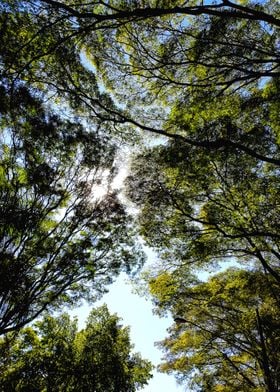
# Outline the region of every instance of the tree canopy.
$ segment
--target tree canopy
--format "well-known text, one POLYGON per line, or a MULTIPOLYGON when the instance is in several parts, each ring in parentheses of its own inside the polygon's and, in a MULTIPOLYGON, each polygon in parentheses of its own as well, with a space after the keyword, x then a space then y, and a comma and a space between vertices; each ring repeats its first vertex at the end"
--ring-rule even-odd
POLYGON ((237 144, 257 146, 262 157, 244 153, 239 149, 232 149, 230 145, 225 149, 217 147, 206 151, 196 146, 191 146, 183 140, 172 140, 162 145, 144 149, 132 162, 132 173, 128 180, 128 195, 140 208, 140 218, 141 232, 148 244, 159 250, 163 258, 176 265, 187 264, 194 268, 233 258, 240 261, 244 266, 257 262, 279 282, 279 238, 278 233, 279 211, 278 195, 279 181, 279 169, 277 164, 266 161, 264 157, 269 155, 269 150, 279 156, 278 126, 274 119, 276 100, 268 97, 271 86, 267 88, 257 93, 263 103, 256 106, 252 97, 244 97, 234 94, 226 99, 214 101, 205 107, 202 114, 207 121, 208 127, 199 127, 202 119, 195 111, 186 113, 178 108, 176 113, 178 125, 184 125, 190 115, 194 118, 190 132, 208 139, 214 134, 231 136, 237 144))
POLYGON ((1 218, 1 290, 0 307, 2 318, 0 332, 5 333, 22 327, 46 309, 67 302, 72 303, 93 291, 99 293, 121 268, 129 269, 142 263, 142 257, 135 239, 135 228, 119 198, 110 186, 116 172, 116 154, 122 142, 139 147, 137 153, 131 160, 131 171, 126 182, 128 198, 139 207, 138 232, 148 244, 157 250, 162 264, 152 272, 151 291, 156 298, 157 308, 169 310, 183 320, 162 345, 170 356, 162 367, 164 371, 175 370, 183 381, 192 378, 196 389, 218 391, 258 391, 275 392, 279 386, 279 370, 275 361, 279 344, 279 303, 277 299, 280 281, 279 204, 279 141, 280 63, 279 43, 280 5, 274 0, 161 1, 148 0, 134 1, 122 0, 86 2, 62 0, 4 0, 0 6, 0 24, 2 43, 0 51, 1 160, 0 164, 1 218), (225 265, 227 260, 237 263, 241 270, 224 272, 203 283, 192 275, 198 271, 225 265), (99 200, 94 196, 94 190, 105 181, 108 195, 99 200), (168 304, 163 301, 168 291, 168 304), (157 283, 166 280, 165 286, 157 283))
POLYGON ((244 91, 250 90, 266 80, 279 77, 279 49, 277 44, 279 21, 279 5, 274 1, 267 0, 260 3, 256 1, 209 1, 205 5, 199 0, 187 1, 112 1, 108 3, 101 1, 87 3, 49 0, 33 1, 4 1, 2 5, 2 36, 6 45, 2 55, 4 60, 3 75, 13 81, 23 78, 33 85, 47 86, 54 93, 71 99, 73 105, 90 108, 91 114, 104 123, 110 119, 116 124, 127 122, 151 131, 171 135, 175 133, 170 127, 166 128, 162 120, 166 120, 170 106, 183 99, 185 107, 189 99, 206 98, 229 93, 233 90, 244 91), (108 94, 100 94, 97 81, 101 79, 107 89, 111 89, 111 94, 121 106, 114 106, 108 94), (87 73, 82 64, 81 52, 92 65, 97 74, 87 73), (156 110, 158 102, 166 104, 168 110, 156 110))
POLYGON ((133 392, 145 385, 150 377, 152 367, 149 361, 142 359, 139 354, 132 352, 133 347, 130 341, 128 327, 123 327, 120 323, 120 319, 115 315, 111 315, 105 305, 90 312, 85 328, 79 331, 77 327, 77 320, 71 320, 68 314, 64 314, 57 317, 46 316, 31 327, 26 327, 17 335, 10 333, 1 339, 0 346, 1 391, 55 391, 133 392))
POLYGON ((128 224, 125 210, 118 199, 117 193, 111 189, 110 183, 116 174, 115 158, 116 144, 105 136, 90 129, 80 121, 63 118, 47 107, 37 95, 22 85, 13 90, 13 100, 8 104, 9 98, 4 86, 2 90, 1 125, 0 193, 1 213, 0 244, 1 265, 0 306, 0 333, 18 329, 34 319, 45 309, 65 303, 76 303, 82 298, 92 298, 105 290, 106 284, 111 282, 120 270, 130 271, 143 262, 143 255, 134 243, 132 226, 128 224), (100 186, 104 186, 105 197, 100 198, 94 196, 100 186), (107 185, 103 177, 107 177, 107 185))
POLYGON ((279 387, 279 286, 270 277, 264 278, 263 274, 258 271, 249 271, 234 269, 230 269, 217 275, 204 282, 180 276, 175 273, 162 273, 150 282, 151 292, 157 302, 158 311, 171 310, 174 316, 179 315, 183 321, 174 325, 170 330, 170 336, 158 344, 165 350, 164 361, 161 366, 162 370, 169 373, 174 372, 181 382, 188 381, 193 390, 206 391, 277 391, 279 387))

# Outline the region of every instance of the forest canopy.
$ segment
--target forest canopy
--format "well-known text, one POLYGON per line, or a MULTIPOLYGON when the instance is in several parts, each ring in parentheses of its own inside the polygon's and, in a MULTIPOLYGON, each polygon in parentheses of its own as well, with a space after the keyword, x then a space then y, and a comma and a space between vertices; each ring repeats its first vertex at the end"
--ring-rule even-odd
POLYGON ((5 0, 0 4, 0 128, 0 199, 1 209, 0 252, 1 263, 0 312, 0 333, 18 331, 46 311, 100 294, 121 270, 134 271, 145 261, 138 238, 157 251, 159 261, 146 280, 157 312, 169 312, 182 323, 173 325, 167 338, 161 343, 166 355, 160 370, 175 373, 180 381, 199 391, 278 391, 280 382, 276 350, 279 346, 279 311, 280 257, 279 229, 280 103, 280 50, 279 46, 280 4, 273 0, 162 1, 158 0, 125 1, 121 0, 84 2, 63 0, 5 0), (120 198, 112 184, 118 169, 118 155, 124 146, 130 149, 130 166, 126 182, 126 198, 120 198), (125 204, 129 202, 136 206, 137 213, 129 217, 125 204), (95 197, 96 188, 106 185, 105 197, 95 197), (202 281, 199 275, 211 271, 211 276, 202 281))

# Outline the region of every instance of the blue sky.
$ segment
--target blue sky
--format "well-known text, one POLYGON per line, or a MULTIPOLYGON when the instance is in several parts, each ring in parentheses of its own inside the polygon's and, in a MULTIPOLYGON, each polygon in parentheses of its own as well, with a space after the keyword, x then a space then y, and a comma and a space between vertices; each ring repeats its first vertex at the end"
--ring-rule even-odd
MULTIPOLYGON (((173 322, 172 317, 160 318, 152 312, 152 303, 144 298, 135 293, 132 285, 129 281, 127 276, 123 273, 109 288, 109 292, 103 296, 101 300, 95 303, 91 306, 85 305, 69 313, 77 316, 79 320, 79 326, 82 328, 92 308, 106 303, 111 313, 116 313, 122 320, 123 326, 130 326, 130 332, 131 342, 135 345, 134 352, 140 352, 143 358, 148 359, 155 365, 159 364, 163 354, 158 348, 154 346, 154 343, 161 340, 168 335, 167 328, 169 328, 173 322)), ((154 376, 146 387, 140 390, 143 392, 190 392, 186 385, 178 385, 174 377, 175 376, 158 373, 155 369, 154 376)), ((144 247, 147 253, 148 258, 147 267, 153 262, 155 255, 149 248, 144 247)), ((220 268, 225 269, 232 266, 236 266, 235 261, 231 260, 220 268)), ((199 275, 201 279, 207 279, 209 272, 204 272, 199 275)))
MULTIPOLYGON (((110 288, 109 293, 104 296, 99 302, 94 304, 94 308, 106 302, 111 313, 116 313, 123 319, 122 324, 130 326, 130 334, 131 340, 135 346, 134 351, 140 352, 143 358, 151 360, 154 365, 157 365, 160 361, 162 354, 154 345, 154 341, 158 341, 167 336, 166 330, 174 321, 170 318, 160 318, 152 313, 152 304, 142 297, 133 293, 132 285, 127 282, 127 276, 123 274, 118 279, 110 288)), ((145 392, 185 392, 187 388, 177 385, 174 377, 154 371, 154 376, 146 387, 140 391, 145 392)), ((84 306, 70 313, 78 316, 80 328, 82 327, 90 311, 91 307, 85 304, 84 306)))
MULTIPOLYGON (((161 362, 161 358, 164 354, 153 344, 163 339, 168 335, 167 328, 169 328, 173 322, 172 317, 160 318, 152 312, 152 303, 134 292, 132 284, 130 283, 126 274, 121 274, 114 284, 108 287, 109 291, 102 299, 91 306, 85 305, 69 313, 78 317, 79 323, 79 327, 83 328, 85 322, 92 308, 106 303, 111 313, 116 313, 122 320, 122 325, 130 327, 130 334, 131 342, 135 345, 134 352, 140 352, 143 359, 149 359, 155 366, 161 362)), ((174 376, 160 373, 154 369, 154 376, 146 387, 140 390, 143 392, 188 392, 187 386, 178 385, 174 376)), ((119 173, 113 183, 113 188, 121 190, 123 187, 123 181, 127 174, 128 156, 128 152, 124 151, 119 164, 119 173)), ((148 259, 144 268, 152 265, 156 259, 156 253, 144 245, 143 247, 148 259)), ((102 197, 106 190, 102 184, 99 188, 94 190, 95 196, 102 197)), ((127 201, 121 192, 122 201, 127 205, 127 201)), ((129 207, 130 213, 135 212, 131 205, 129 207)))
MULTIPOLYGON (((119 280, 112 287, 109 293, 104 297, 102 302, 106 302, 110 310, 117 313, 122 318, 125 325, 129 325, 131 329, 131 340, 135 346, 135 351, 139 351, 143 357, 151 360, 155 365, 159 363, 162 355, 161 351, 154 346, 154 342, 163 339, 167 334, 166 330, 174 321, 170 318, 160 318, 152 313, 152 304, 143 298, 137 295, 132 292, 132 287, 125 282, 125 277, 121 276, 119 280)), ((155 371, 154 377, 150 382, 142 391, 149 392, 161 392, 165 391, 172 392, 178 392, 184 390, 177 385, 174 377, 159 373, 155 371)))

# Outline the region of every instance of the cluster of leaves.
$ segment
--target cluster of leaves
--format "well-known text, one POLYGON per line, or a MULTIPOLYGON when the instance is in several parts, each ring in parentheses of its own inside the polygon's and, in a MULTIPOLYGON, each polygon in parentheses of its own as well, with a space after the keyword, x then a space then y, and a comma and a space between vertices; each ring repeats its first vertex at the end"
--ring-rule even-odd
POLYGON ((170 336, 158 344, 166 353, 161 369, 166 372, 175 372, 180 382, 187 382, 191 379, 190 385, 193 390, 206 391, 277 391, 279 387, 279 325, 280 321, 279 302, 279 286, 269 277, 264 278, 263 273, 257 270, 249 271, 232 268, 211 278, 205 283, 189 277, 188 282, 176 273, 165 272, 150 282, 151 293, 157 298, 159 311, 171 310, 175 314, 179 314, 181 323, 170 327, 170 336))
POLYGON ((42 320, 35 323, 33 327, 26 327, 17 335, 10 333, 0 340, 0 347, 1 391, 55 391, 133 392, 145 385, 151 376, 151 364, 141 358, 139 354, 130 352, 134 349, 129 340, 129 328, 120 326, 119 319, 116 315, 110 315, 105 305, 92 311, 89 316, 85 328, 79 332, 77 328, 77 320, 72 321, 68 315, 64 314, 57 317, 45 316, 42 320))
POLYGON ((142 260, 141 254, 127 234, 131 231, 126 221, 126 214, 115 192, 107 190, 107 195, 100 199, 95 197, 95 192, 102 180, 105 169, 112 178, 115 172, 114 163, 115 146, 108 139, 88 130, 80 123, 61 118, 46 109, 41 101, 23 86, 19 86, 13 93, 13 108, 2 113, 2 128, 0 174, 1 218, 0 241, 1 247, 1 286, 0 291, 1 333, 19 328, 35 318, 46 308, 66 302, 75 303, 80 298, 84 298, 88 295, 104 291, 104 287, 123 268, 129 271, 142 260))
POLYGON ((100 91, 94 76, 82 62, 81 47, 76 37, 84 34, 72 18, 63 17, 56 9, 39 2, 3 1, 0 6, 1 47, 0 52, 0 299, 0 334, 4 335, 0 342, 1 391, 91 391, 132 392, 141 388, 151 376, 151 364, 132 352, 128 328, 120 327, 118 317, 110 315, 106 307, 93 311, 84 330, 77 332, 77 321, 72 322, 67 314, 54 319, 47 313, 66 304, 77 305, 81 299, 94 300, 102 294, 120 271, 133 272, 143 263, 144 257, 140 247, 136 244, 133 225, 111 184, 117 173, 116 160, 117 142, 107 121, 105 106, 113 113, 114 106, 109 96, 100 91), (29 327, 24 328, 27 324, 44 315, 42 319, 29 327))
MULTIPOLYGON (((136 157, 132 165, 133 174, 128 179, 128 195, 141 209, 140 221, 141 232, 148 244, 158 249, 164 259, 171 263, 188 264, 197 267, 234 257, 238 259, 245 265, 255 260, 279 282, 279 204, 278 200, 279 178, 279 167, 278 160, 279 152, 278 131, 273 118, 276 95, 274 86, 267 86, 266 90, 273 89, 272 98, 262 98, 262 105, 252 108, 252 103, 267 93, 262 91, 252 96, 244 98, 234 95, 222 101, 210 102, 207 108, 194 113, 192 126, 189 132, 210 145, 209 149, 189 145, 183 138, 172 140, 160 146, 148 148, 136 157), (218 143, 219 139, 225 140, 225 148, 218 143), (232 139, 236 145, 242 146, 236 148, 229 143, 232 139), (247 152, 240 150, 246 145, 247 152)), ((178 127, 185 127, 191 113, 178 108, 172 115, 177 116, 178 127)))
POLYGON ((279 79, 271 79, 266 85, 243 94, 234 91, 228 96, 199 101, 191 100, 175 104, 170 114, 169 128, 173 124, 174 136, 161 145, 144 149, 132 162, 132 173, 127 180, 127 194, 140 208, 139 222, 141 234, 149 245, 157 250, 162 260, 161 268, 152 271, 150 288, 157 310, 169 310, 181 322, 179 327, 171 327, 169 336, 158 345, 165 350, 166 355, 160 369, 168 373, 174 372, 180 382, 187 383, 196 391, 265 391, 274 392, 279 389, 279 305, 280 262, 279 221, 279 129, 275 119, 279 117, 279 79), (226 261, 238 263, 244 270, 224 272, 205 283, 199 282, 192 277, 193 272, 226 265, 226 261))

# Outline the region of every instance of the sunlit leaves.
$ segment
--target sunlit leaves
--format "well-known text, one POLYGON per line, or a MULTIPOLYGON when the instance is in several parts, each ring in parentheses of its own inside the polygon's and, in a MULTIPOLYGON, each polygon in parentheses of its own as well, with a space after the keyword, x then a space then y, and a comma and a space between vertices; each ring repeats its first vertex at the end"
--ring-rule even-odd
POLYGON ((213 101, 203 109, 203 104, 197 103, 193 108, 195 115, 190 126, 182 119, 185 112, 182 106, 177 109, 182 117, 171 117, 171 121, 185 134, 190 142, 178 138, 163 145, 144 150, 135 160, 132 165, 133 174, 128 178, 128 194, 141 210, 140 217, 141 233, 150 245, 160 250, 161 256, 172 264, 182 262, 193 266, 206 265, 234 257, 243 263, 258 262, 271 273, 275 270, 275 277, 279 281, 277 270, 279 265, 277 223, 279 216, 279 207, 276 194, 279 187, 278 165, 265 162, 272 157, 278 158, 279 146, 275 137, 277 126, 270 118, 270 114, 274 107, 274 97, 263 98, 261 91, 245 98, 235 95, 227 99, 213 101))
POLYGON ((7 334, 0 342, 1 359, 0 364, 1 374, 0 378, 2 390, 27 391, 53 389, 60 391, 91 391, 102 392, 106 391, 131 392, 135 391, 146 384, 151 375, 152 365, 146 360, 142 359, 140 355, 132 352, 133 347, 130 341, 128 328, 120 325, 120 319, 115 315, 111 315, 105 305, 92 311, 89 317, 85 328, 79 332, 77 326, 77 320, 71 320, 67 313, 55 318, 48 315, 31 327, 23 329, 19 335, 7 334))
POLYGON ((184 284, 181 274, 170 274, 170 282, 174 281, 177 288, 171 299, 168 297, 169 287, 168 282, 164 287, 161 283, 161 276, 151 281, 151 291, 158 307, 170 310, 174 316, 179 315, 185 319, 184 323, 175 325, 170 328, 170 336, 158 344, 165 350, 165 357, 160 369, 165 372, 175 373, 178 380, 185 382, 189 381, 195 390, 207 386, 206 391, 217 391, 223 385, 231 391, 246 390, 246 391, 265 390, 267 386, 278 385, 279 371, 275 361, 279 347, 279 342, 276 329, 279 322, 279 308, 277 301, 279 288, 270 280, 258 272, 248 272, 232 269, 211 278, 206 282, 200 282, 189 284, 184 284), (270 374, 266 373, 269 366, 270 374))
MULTIPOLYGON (((95 291, 100 292, 119 270, 142 262, 141 252, 133 244, 134 230, 116 193, 109 189, 116 170, 114 163, 117 146, 113 140, 139 141, 133 130, 137 127, 152 135, 167 136, 164 140, 155 140, 134 159, 127 182, 127 194, 139 208, 139 232, 148 244, 157 250, 163 264, 159 271, 153 271, 152 294, 157 297, 158 310, 182 313, 190 325, 180 336, 179 328, 171 330, 172 337, 165 343, 172 355, 170 368, 193 377, 193 384, 206 391, 261 391, 265 384, 271 390, 269 371, 275 371, 273 346, 279 347, 275 332, 279 316, 274 294, 279 288, 279 115, 279 47, 278 43, 279 5, 272 1, 205 2, 197 1, 122 1, 88 3, 44 0, 33 2, 21 1, 5 1, 1 6, 1 69, 2 83, 0 91, 2 137, 0 178, 3 228, 2 234, 2 291, 3 331, 19 328, 52 304, 72 303, 90 294, 93 279, 95 291), (226 264, 226 260, 238 262, 244 269, 243 273, 213 277, 208 283, 199 283, 192 273, 226 264), (102 198, 98 192, 105 169, 109 193, 102 198), (250 280, 248 274, 257 269, 256 282, 250 280)), ((109 347, 105 338, 101 346, 109 347)))

